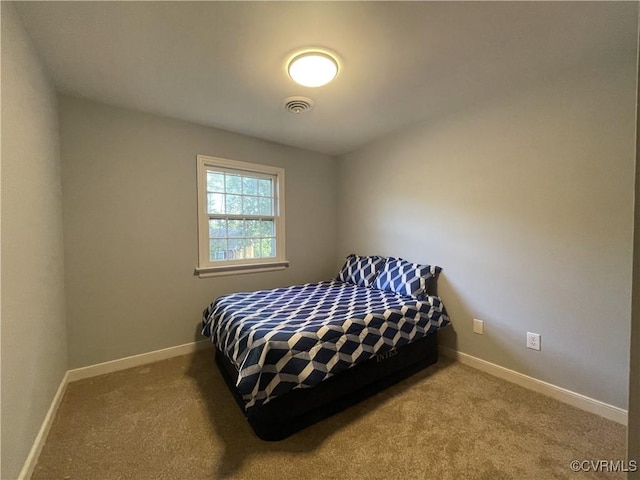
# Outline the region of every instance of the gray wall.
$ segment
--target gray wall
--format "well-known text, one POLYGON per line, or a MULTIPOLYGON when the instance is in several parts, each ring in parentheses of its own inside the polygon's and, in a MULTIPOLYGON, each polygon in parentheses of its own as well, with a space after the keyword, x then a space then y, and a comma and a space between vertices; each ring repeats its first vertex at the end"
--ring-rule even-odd
POLYGON ((400 256, 418 262, 438 264, 444 268, 438 287, 454 326, 443 333, 441 342, 448 347, 619 407, 627 408, 631 288, 635 122, 635 57, 616 64, 596 64, 577 70, 558 72, 558 76, 489 95, 463 109, 375 142, 343 158, 340 164, 340 255, 352 252, 400 256), (542 350, 538 352, 525 348, 526 331, 542 334, 542 350), (473 317, 485 320, 485 335, 472 334, 473 317))
MULTIPOLYGON (((635 203, 634 226, 633 282, 632 315, 630 351, 629 400, 628 449, 628 460, 634 460, 640 463, 640 112, 638 108, 640 104, 640 57, 637 66, 637 84, 638 92, 636 108, 636 156, 635 179, 635 203)), ((628 474, 629 479, 640 479, 640 465, 637 471, 628 474)))
MULTIPOLYGON (((635 460, 640 463, 640 176, 639 157, 636 157, 636 187, 634 241, 634 268, 633 291, 632 324, 629 385, 629 414, 628 437, 628 460, 635 460)), ((629 474, 629 478, 640 478, 640 464, 638 471, 629 474)), ((637 150, 640 151, 640 143, 637 150)))
POLYGON ((67 306, 70 368, 80 367, 202 339, 197 332, 203 309, 217 296, 229 292, 269 288, 325 279, 335 275, 336 239, 336 162, 334 158, 197 125, 68 97, 59 97, 60 127, 63 180, 67 306), (287 257, 291 264, 287 270, 201 279, 192 275, 197 264, 196 154, 203 154, 284 167, 286 178, 286 235, 287 257))
POLYGON ((1 10, 2 72, 1 113, 2 117, 1 242, 1 316, 2 320, 1 369, 2 478, 10 479, 18 476, 55 394, 67 369, 67 348, 64 306, 63 233, 60 169, 58 147, 58 128, 55 93, 12 6, 2 1, 1 10))

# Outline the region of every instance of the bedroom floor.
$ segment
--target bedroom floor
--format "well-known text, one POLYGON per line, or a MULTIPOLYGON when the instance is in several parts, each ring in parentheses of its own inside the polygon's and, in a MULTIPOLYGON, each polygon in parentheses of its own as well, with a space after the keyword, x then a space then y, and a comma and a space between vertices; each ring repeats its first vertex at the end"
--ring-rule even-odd
POLYGON ((623 460, 625 455, 625 427, 582 411, 444 358, 439 363, 388 389, 281 442, 263 442, 253 435, 214 364, 212 351, 208 349, 197 353, 86 380, 70 383, 32 477, 33 480, 120 479, 378 479, 534 479, 625 478, 623 473, 573 473, 569 467, 572 460, 623 460))

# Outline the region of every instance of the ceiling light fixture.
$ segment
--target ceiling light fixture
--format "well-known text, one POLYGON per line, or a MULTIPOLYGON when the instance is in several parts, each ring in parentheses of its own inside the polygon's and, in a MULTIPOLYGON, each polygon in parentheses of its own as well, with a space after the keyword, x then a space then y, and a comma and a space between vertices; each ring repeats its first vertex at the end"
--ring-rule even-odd
POLYGON ((333 80, 338 74, 338 62, 334 56, 326 52, 318 50, 310 50, 298 54, 289 61, 287 67, 287 71, 290 77, 297 83, 303 86, 310 87, 319 87, 327 84, 333 80))

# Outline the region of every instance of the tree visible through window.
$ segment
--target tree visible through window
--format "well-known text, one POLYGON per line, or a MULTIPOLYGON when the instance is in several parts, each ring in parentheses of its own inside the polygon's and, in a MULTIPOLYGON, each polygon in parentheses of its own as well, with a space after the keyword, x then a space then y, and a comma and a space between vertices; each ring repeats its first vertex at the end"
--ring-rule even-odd
POLYGON ((282 200, 283 193, 284 171, 279 168, 202 156, 198 156, 200 230, 200 269, 237 266, 255 268, 258 263, 262 265, 284 260, 284 220, 282 200))

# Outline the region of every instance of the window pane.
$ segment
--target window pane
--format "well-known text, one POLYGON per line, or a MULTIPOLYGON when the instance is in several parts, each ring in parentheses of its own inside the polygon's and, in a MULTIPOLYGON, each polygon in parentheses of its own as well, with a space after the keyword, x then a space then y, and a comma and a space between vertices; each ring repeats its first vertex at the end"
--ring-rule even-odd
POLYGON ((262 239, 261 242, 261 249, 262 257, 275 257, 275 239, 271 238, 266 238, 268 239, 262 239))
POLYGON ((225 213, 228 214, 238 214, 238 215, 242 213, 242 195, 226 195, 226 209, 225 213))
POLYGON ((259 214, 262 215, 273 215, 273 199, 269 198, 260 198, 259 201, 259 214))
POLYGON ((225 260, 227 259, 227 241, 218 239, 210 239, 209 241, 210 261, 214 261, 225 260))
POLYGON ((258 179, 258 195, 263 196, 273 196, 273 180, 269 179, 258 179))
POLYGON ((245 243, 243 239, 229 239, 228 243, 229 251, 229 259, 245 259, 245 253, 244 249, 245 243))
POLYGON ((207 171, 207 190, 210 191, 220 192, 224 192, 224 174, 220 172, 207 171))
POLYGON ((274 228, 276 223, 272 220, 262 220, 260 223, 260 236, 265 237, 270 237, 275 236, 274 228))
POLYGON ((249 196, 245 196, 243 199, 243 209, 242 213, 246 215, 259 215, 259 202, 258 204, 259 197, 249 196))
POLYGON ((226 220, 218 219, 209 219, 209 238, 226 238, 227 234, 226 227, 226 220))
POLYGON ((250 238, 256 238, 261 236, 260 227, 260 220, 245 220, 245 237, 250 238))
POLYGON ((209 214, 220 214, 225 213, 225 198, 224 194, 216 193, 207 193, 207 208, 209 214))
POLYGON ((226 174, 225 183, 227 193, 233 193, 242 194, 242 177, 239 175, 230 174, 226 174))
POLYGON ((228 238, 239 238, 245 236, 244 229, 244 220, 228 220, 228 238))
POLYGON ((259 240, 246 239, 244 248, 245 258, 249 259, 254 258, 260 258, 259 249, 259 240))
POLYGON ((253 258, 261 258, 261 239, 250 239, 246 241, 251 243, 252 249, 253 258))
POLYGON ((258 179, 253 177, 243 177, 242 181, 243 183, 243 193, 246 195, 258 195, 258 179))

